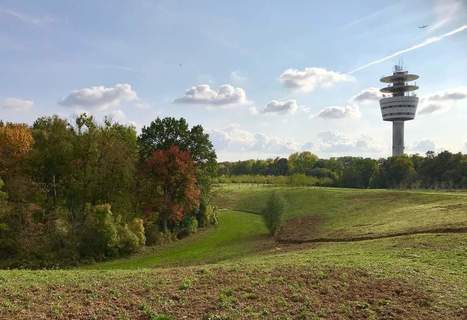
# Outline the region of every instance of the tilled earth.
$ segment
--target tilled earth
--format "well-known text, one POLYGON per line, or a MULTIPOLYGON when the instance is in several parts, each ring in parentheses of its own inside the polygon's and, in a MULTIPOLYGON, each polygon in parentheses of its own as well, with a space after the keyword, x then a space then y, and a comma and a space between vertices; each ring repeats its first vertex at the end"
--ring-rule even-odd
POLYGON ((458 303, 446 304, 439 297, 440 293, 425 289, 420 285, 401 278, 390 278, 373 275, 363 270, 338 267, 315 267, 304 265, 287 265, 267 267, 237 264, 203 267, 194 267, 132 271, 13 271, 0 274, 0 319, 220 319, 456 319, 467 319, 467 309, 458 303))

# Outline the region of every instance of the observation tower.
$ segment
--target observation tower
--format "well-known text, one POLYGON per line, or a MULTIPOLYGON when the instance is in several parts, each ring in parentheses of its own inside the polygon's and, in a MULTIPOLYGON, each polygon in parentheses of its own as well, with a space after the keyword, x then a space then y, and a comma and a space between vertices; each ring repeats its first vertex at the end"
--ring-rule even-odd
POLYGON ((380 90, 383 94, 383 98, 380 101, 380 105, 382 116, 384 121, 392 121, 393 125, 393 137, 392 156, 401 156, 404 152, 404 121, 411 120, 415 118, 416 111, 419 99, 412 91, 418 90, 418 85, 408 83, 409 81, 413 81, 419 78, 419 76, 414 74, 409 74, 407 70, 406 72, 401 65, 396 65, 392 75, 386 76, 380 79, 381 82, 389 84, 380 90))

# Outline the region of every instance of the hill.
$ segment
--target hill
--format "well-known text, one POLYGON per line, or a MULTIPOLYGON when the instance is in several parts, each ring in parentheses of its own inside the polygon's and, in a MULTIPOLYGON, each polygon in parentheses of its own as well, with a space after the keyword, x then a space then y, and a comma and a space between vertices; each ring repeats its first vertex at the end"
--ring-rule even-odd
POLYGON ((465 319, 467 291, 467 238, 465 233, 447 233, 442 231, 467 225, 466 193, 459 193, 269 187, 227 185, 218 189, 216 202, 219 207, 230 208, 220 212, 221 225, 162 248, 156 248, 129 258, 88 266, 84 269, 39 271, 15 270, 0 271, 0 318, 11 319, 32 318, 73 319, 337 319, 465 319), (280 238, 302 243, 276 242, 267 237, 259 215, 240 211, 260 212, 268 193, 281 192, 289 203, 285 226, 281 232, 280 238), (311 219, 313 228, 301 228, 299 232, 291 232, 302 225, 298 219, 311 219), (379 239, 356 241, 342 241, 369 234, 379 239), (331 237, 341 241, 321 242, 317 240, 331 237), (397 232, 416 232, 410 235, 396 236, 397 232), (436 233, 417 233, 429 229, 436 233))
POLYGON ((268 196, 273 192, 281 193, 288 202, 286 221, 278 236, 278 240, 295 242, 351 240, 374 238, 417 233, 444 232, 464 232, 467 228, 467 192, 439 192, 384 190, 371 190, 336 188, 284 187, 249 185, 237 185, 233 184, 220 187, 216 201, 218 206, 247 212, 260 213, 268 196))

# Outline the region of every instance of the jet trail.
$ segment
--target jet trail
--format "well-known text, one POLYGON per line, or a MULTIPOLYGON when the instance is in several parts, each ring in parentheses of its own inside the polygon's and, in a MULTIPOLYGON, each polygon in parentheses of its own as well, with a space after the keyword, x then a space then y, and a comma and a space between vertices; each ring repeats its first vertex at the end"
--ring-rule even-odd
POLYGON ((421 48, 440 41, 447 37, 449 37, 463 31, 467 30, 467 23, 465 25, 446 33, 439 36, 431 37, 426 39, 422 42, 405 49, 396 52, 380 59, 371 62, 357 68, 349 72, 349 75, 367 68, 373 65, 375 65, 391 59, 405 53, 421 48))

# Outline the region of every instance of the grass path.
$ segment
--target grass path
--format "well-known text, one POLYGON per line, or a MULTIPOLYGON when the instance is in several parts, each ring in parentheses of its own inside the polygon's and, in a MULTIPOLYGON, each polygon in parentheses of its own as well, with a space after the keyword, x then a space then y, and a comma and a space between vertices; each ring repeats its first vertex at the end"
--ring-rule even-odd
POLYGON ((153 267, 174 266, 189 265, 215 262, 247 255, 257 252, 264 243, 269 242, 267 238, 267 232, 260 216, 243 212, 227 210, 221 210, 219 217, 220 221, 219 225, 200 232, 197 234, 165 246, 148 248, 145 253, 127 258, 115 260, 107 262, 84 266, 83 269, 135 269, 153 267))

